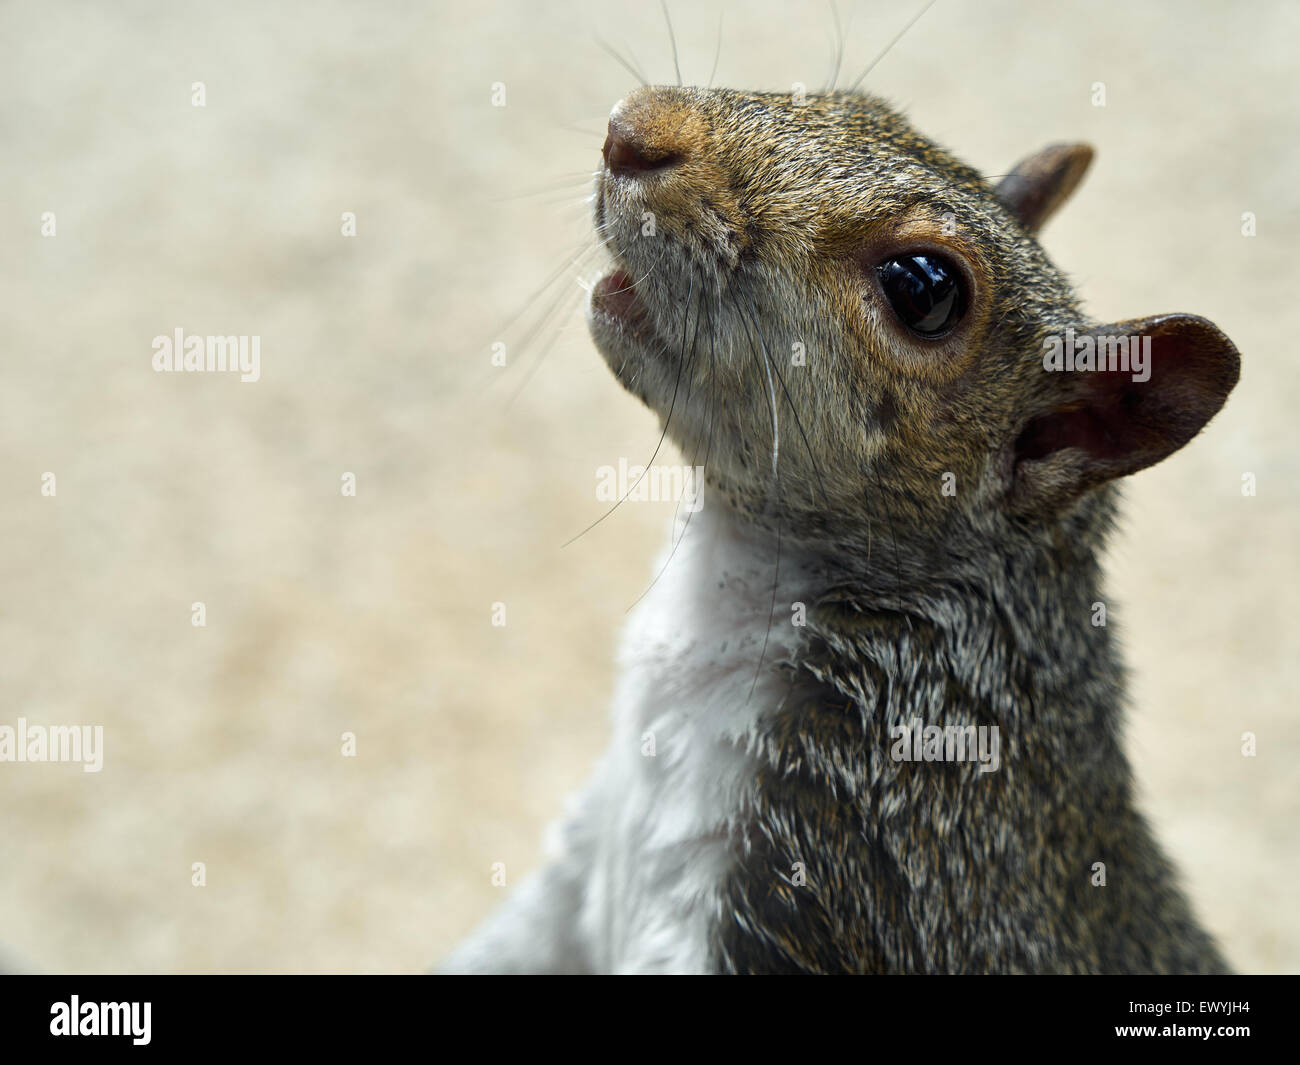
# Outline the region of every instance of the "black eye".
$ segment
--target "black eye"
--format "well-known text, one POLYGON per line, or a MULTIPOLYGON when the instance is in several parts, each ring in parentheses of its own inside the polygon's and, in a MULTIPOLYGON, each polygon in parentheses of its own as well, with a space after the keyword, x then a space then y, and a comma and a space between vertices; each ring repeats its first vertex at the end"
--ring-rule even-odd
POLYGON ((944 335, 957 324, 966 309, 959 272, 955 266, 941 257, 927 253, 905 255, 887 260, 878 267, 879 279, 886 296, 901 322, 914 333, 925 338, 934 338, 944 335))

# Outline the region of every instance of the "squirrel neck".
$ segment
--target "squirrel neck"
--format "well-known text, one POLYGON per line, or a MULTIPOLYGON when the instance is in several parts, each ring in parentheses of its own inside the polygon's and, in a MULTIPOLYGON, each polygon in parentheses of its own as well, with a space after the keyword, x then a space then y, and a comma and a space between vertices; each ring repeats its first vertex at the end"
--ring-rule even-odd
MULTIPOLYGON (((792 625, 852 657, 856 647, 834 634, 868 624, 882 633, 894 628, 899 639, 920 630, 948 635, 943 644, 909 644, 915 654, 928 658, 943 649, 943 665, 962 675, 980 669, 986 654, 1015 659, 1024 670, 1018 681, 1036 690, 1059 692, 1087 673, 1115 678, 1111 706, 1117 705, 1121 670, 1107 626, 1109 607, 1103 594, 1099 557, 1114 519, 1114 490, 1102 489, 1053 527, 1025 527, 1004 521, 955 520, 937 539, 923 540, 887 525, 864 537, 808 540, 790 532, 778 519, 741 514, 727 504, 721 493, 706 486, 699 500, 701 508, 681 536, 681 542, 708 539, 718 571, 743 569, 750 584, 767 591, 754 597, 775 636, 792 625)), ((979 686, 984 689, 1000 678, 988 677, 979 686)), ((1099 708, 1090 700, 1090 714, 1099 708)))
MULTIPOLYGON (((819 550, 755 528, 719 505, 696 531, 744 552, 748 619, 771 618, 768 672, 783 680, 757 689, 761 703, 749 719, 734 717, 720 733, 744 741, 744 784, 727 788, 742 799, 724 813, 733 860, 720 888, 720 912, 737 915, 710 934, 712 964, 734 971, 1065 971, 1221 971, 1225 962, 1192 917, 1167 862, 1132 803, 1131 771, 1120 747, 1121 667, 1100 611, 1098 545, 1110 518, 1108 498, 1051 533, 1010 535, 982 555, 962 545, 950 556, 970 562, 922 574, 916 557, 902 556, 898 570, 853 571, 819 550), (798 625, 793 595, 806 597, 806 625, 798 625), (770 557, 765 595, 751 586, 770 557), (779 539, 782 575, 771 590, 779 539)), ((716 619, 729 593, 725 577, 715 587, 688 585, 716 619)), ((678 623, 689 629, 696 614, 688 607, 678 623)))

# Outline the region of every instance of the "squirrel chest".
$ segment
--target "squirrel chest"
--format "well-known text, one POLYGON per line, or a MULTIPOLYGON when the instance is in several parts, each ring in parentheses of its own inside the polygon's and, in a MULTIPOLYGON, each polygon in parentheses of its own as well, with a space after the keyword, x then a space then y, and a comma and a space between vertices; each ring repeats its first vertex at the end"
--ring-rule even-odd
POLYGON ((797 556, 787 552, 777 572, 770 542, 742 532, 728 517, 707 506, 685 523, 671 560, 636 609, 624 635, 613 715, 613 739, 583 804, 582 816, 593 823, 569 831, 591 842, 589 890, 580 923, 597 967, 605 971, 701 972, 710 970, 724 881, 732 868, 738 823, 752 805, 756 768, 754 755, 766 717, 776 710, 791 687, 782 665, 796 648, 800 629, 789 624, 791 604, 805 602, 813 579, 797 556))

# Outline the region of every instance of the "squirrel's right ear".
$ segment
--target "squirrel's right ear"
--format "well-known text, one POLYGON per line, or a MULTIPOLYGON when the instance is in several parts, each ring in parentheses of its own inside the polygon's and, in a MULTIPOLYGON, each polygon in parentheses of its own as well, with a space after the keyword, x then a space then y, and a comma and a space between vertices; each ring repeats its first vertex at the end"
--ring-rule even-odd
POLYGON ((1236 347, 1212 322, 1194 315, 1168 314, 1099 327, 1077 336, 1046 338, 1039 412, 1024 424, 1008 450, 1009 502, 1014 513, 1043 515, 1056 511, 1094 486, 1153 465, 1187 444, 1221 408, 1238 380, 1240 360, 1236 347))
POLYGON ((1036 233, 1077 187, 1093 158, 1093 149, 1086 143, 1051 145, 1023 160, 996 187, 996 195, 1030 234, 1036 233))

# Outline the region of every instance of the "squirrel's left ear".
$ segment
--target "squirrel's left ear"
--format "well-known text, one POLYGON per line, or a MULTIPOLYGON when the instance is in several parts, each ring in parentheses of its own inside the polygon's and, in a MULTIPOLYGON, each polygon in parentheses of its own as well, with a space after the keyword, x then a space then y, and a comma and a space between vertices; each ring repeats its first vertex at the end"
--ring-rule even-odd
POLYGON ((1046 514, 1056 511, 1094 486, 1155 464, 1188 443, 1223 405, 1238 380, 1240 360, 1236 347, 1212 322, 1194 315, 1169 314, 1097 327, 1077 336, 1046 338, 1038 412, 1022 425, 1008 449, 1009 503, 1013 512, 1046 514))
POLYGON ((997 196, 1030 234, 1036 233, 1077 187, 1094 156, 1093 149, 1086 143, 1051 145, 1023 160, 995 187, 997 196))

